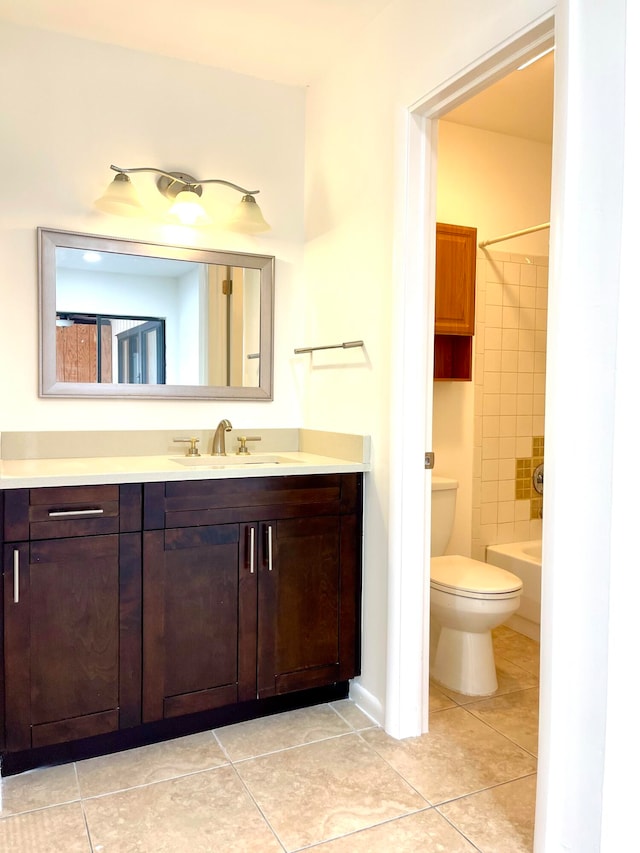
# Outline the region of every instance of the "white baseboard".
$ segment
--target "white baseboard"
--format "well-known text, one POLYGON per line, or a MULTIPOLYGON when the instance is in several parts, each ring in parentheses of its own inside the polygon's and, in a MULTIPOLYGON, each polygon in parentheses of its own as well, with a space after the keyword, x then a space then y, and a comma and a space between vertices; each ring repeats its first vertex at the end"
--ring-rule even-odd
POLYGON ((380 701, 362 686, 360 682, 355 680, 350 682, 349 697, 374 723, 380 726, 384 726, 384 709, 380 701))

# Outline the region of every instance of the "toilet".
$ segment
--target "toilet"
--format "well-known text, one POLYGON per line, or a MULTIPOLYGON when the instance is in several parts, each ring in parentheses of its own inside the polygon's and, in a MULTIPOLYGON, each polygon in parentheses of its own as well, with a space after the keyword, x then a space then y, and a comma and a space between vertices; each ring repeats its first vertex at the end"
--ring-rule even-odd
POLYGON ((504 622, 518 610, 523 583, 520 578, 508 571, 467 557, 456 555, 444 555, 452 532, 458 483, 455 479, 432 476, 431 553, 430 586, 431 596, 430 674, 434 681, 458 693, 472 696, 489 695, 498 688, 494 659, 491 630, 504 622))

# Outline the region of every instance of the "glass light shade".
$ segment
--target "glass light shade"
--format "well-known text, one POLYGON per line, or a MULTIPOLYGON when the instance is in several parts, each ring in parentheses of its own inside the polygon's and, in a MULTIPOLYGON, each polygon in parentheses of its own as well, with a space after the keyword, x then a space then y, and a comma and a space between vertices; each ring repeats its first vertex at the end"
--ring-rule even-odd
POLYGON ((172 206, 168 212, 170 216, 174 216, 179 220, 181 224, 190 226, 208 224, 210 220, 200 201, 199 195, 188 187, 178 193, 172 206))
POLYGON ((266 222, 260 209, 253 196, 249 195, 244 195, 242 199, 235 208, 230 219, 225 226, 230 230, 246 233, 258 233, 270 230, 271 226, 266 222))
POLYGON ((94 206, 102 212, 122 216, 140 216, 144 213, 144 209, 140 201, 136 190, 128 176, 122 173, 118 173, 109 185, 102 196, 94 202, 94 206))

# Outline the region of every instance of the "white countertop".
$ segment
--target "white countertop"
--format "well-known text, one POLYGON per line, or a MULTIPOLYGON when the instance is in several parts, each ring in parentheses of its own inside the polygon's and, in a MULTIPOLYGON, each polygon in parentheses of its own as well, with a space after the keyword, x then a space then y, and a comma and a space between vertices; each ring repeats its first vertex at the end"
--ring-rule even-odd
POLYGON ((219 457, 203 456, 192 459, 188 457, 155 455, 147 456, 0 460, 0 490, 60 486, 235 478, 359 472, 370 471, 370 464, 308 453, 291 451, 260 454, 239 459, 234 455, 219 457), (265 456, 269 461, 258 461, 265 456))

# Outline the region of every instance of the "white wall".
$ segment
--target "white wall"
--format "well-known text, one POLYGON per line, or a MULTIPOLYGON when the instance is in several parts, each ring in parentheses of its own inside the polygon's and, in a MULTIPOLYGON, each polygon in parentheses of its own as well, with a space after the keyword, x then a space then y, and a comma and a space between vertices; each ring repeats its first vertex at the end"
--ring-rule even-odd
MULTIPOLYGON (((478 242, 549 221, 551 183, 551 145, 456 124, 444 119, 438 123, 438 162, 437 221, 476 227, 478 231, 478 242)), ((472 539, 472 496, 474 417, 483 413, 475 407, 473 382, 436 382, 434 386, 433 421, 433 446, 436 453, 436 473, 456 478, 459 484, 455 524, 448 552, 471 555, 472 539)), ((548 256, 549 232, 543 231, 489 247, 487 257, 499 252, 514 252, 548 256)), ((477 371, 477 353, 474 346, 474 377, 477 371)))
MULTIPOLYGON (((623 768, 637 762, 638 747, 632 731, 625 744, 634 760, 621 761, 620 738, 605 726, 607 690, 624 697, 623 668, 607 666, 609 624, 615 624, 616 649, 635 646, 635 625, 614 620, 628 615, 622 583, 609 589, 610 571, 621 582, 625 568, 622 555, 629 536, 610 520, 612 492, 624 503, 630 496, 621 478, 611 478, 614 430, 632 456, 630 435, 615 410, 623 411, 631 389, 615 385, 614 355, 637 366, 637 352, 631 347, 627 322, 615 353, 620 250, 625 258, 625 296, 629 298, 633 233, 631 205, 621 223, 622 198, 627 174, 634 179, 630 197, 637 198, 637 172, 621 151, 626 119, 635 127, 637 83, 630 77, 631 91, 625 100, 625 0, 559 0, 552 220, 556 222, 556 258, 552 243, 550 278, 550 356, 547 429, 554 442, 547 450, 545 553, 549 571, 543 598, 543 644, 540 765, 536 851, 617 851, 635 835, 634 812, 615 808, 616 790, 627 785, 623 768), (600 845, 603 766, 607 767, 604 796, 611 809, 600 845), (575 499, 576 477, 589 459, 588 485, 575 499), (607 761, 610 744, 618 760, 607 761)), ((406 400, 400 375, 407 347, 396 346, 411 301, 418 305, 423 280, 412 288, 402 264, 412 223, 406 221, 408 141, 416 139, 406 108, 421 102, 556 5, 540 0, 436 3, 418 0, 392 3, 336 63, 331 75, 309 94, 307 129, 307 327, 321 334, 336 328, 357 327, 370 348, 370 367, 364 376, 345 369, 310 373, 304 420, 310 425, 370 422, 375 456, 367 512, 363 689, 380 698, 391 732, 403 731, 405 719, 415 719, 416 683, 421 678, 404 624, 413 627, 422 566, 396 560, 421 544, 412 532, 400 548, 397 534, 411 507, 393 505, 390 494, 420 499, 405 442, 404 410, 390 409, 390 401, 406 400), (399 456, 405 464, 391 471, 390 460, 399 456)), ((640 37, 637 15, 628 48, 637 54, 640 37)))
MULTIPOLYGON (((386 718, 391 730, 399 707, 389 708, 385 694, 398 696, 398 662, 409 657, 399 641, 388 651, 387 644, 402 621, 409 624, 398 590, 400 537, 409 560, 414 550, 417 562, 406 571, 423 573, 420 539, 425 518, 420 496, 424 430, 418 411, 407 424, 396 395, 403 378, 393 373, 392 361, 404 372, 398 353, 403 345, 402 310, 405 289, 423 285, 403 278, 405 229, 410 226, 404 221, 408 108, 442 82, 550 7, 548 0, 531 0, 515 5, 496 0, 478 5, 470 0, 446 4, 413 0, 390 4, 344 56, 335 58, 333 71, 308 93, 307 119, 306 216, 307 242, 305 260, 306 313, 302 325, 311 344, 362 338, 367 346, 365 365, 308 370, 305 377, 304 418, 306 426, 369 432, 372 436, 374 471, 368 482, 365 535, 363 674, 358 688, 386 718), (398 478, 407 478, 407 470, 400 472, 402 458, 411 461, 416 490, 410 503, 398 496, 398 478), (403 536, 393 538, 396 525, 403 525, 403 536), (392 633, 387 634, 390 599, 392 633)), ((405 366, 415 383, 422 383, 421 356, 405 366)), ((419 673, 407 672, 407 681, 415 683, 419 673)), ((421 712, 412 706, 409 712, 418 720, 421 712)))
MULTIPOLYGON (((0 407, 0 431, 33 429, 35 423, 46 423, 49 429, 118 429, 124 422, 131 428, 212 428, 225 416, 237 427, 300 426, 301 417, 298 394, 290 364, 293 347, 299 343, 293 319, 300 316, 303 227, 304 90, 184 62, 2 23, 0 27, 0 121, 0 161, 6 165, 0 209, 0 304, 10 307, 21 323, 11 323, 5 310, 0 337, 0 387, 3 398, 12 402, 0 407), (273 403, 189 401, 71 400, 37 399, 38 329, 35 230, 37 226, 276 256, 275 291, 275 398, 273 403), (186 171, 200 178, 222 178, 261 189, 260 204, 273 231, 254 238, 227 232, 164 226, 150 220, 132 220, 100 214, 91 207, 113 176, 110 166, 147 166, 186 171)), ((236 192, 215 186, 204 190, 208 197, 223 204, 240 200, 236 192)), ((162 197, 151 187, 149 197, 162 197)))

